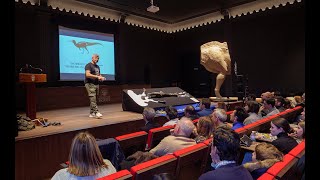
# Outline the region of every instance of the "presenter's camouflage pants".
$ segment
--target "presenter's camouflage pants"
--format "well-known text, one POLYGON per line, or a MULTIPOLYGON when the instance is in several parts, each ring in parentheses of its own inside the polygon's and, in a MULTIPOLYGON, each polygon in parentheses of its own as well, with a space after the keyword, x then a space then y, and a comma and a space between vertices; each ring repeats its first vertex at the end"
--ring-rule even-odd
POLYGON ((86 83, 85 86, 89 97, 90 103, 90 114, 98 112, 97 99, 98 94, 99 96, 99 85, 97 85, 90 83, 86 83))

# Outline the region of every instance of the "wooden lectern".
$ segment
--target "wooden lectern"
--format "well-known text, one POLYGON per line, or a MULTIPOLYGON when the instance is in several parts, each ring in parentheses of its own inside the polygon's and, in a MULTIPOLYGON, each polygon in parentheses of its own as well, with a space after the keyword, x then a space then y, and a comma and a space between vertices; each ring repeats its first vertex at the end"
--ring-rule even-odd
POLYGON ((36 88, 35 83, 47 82, 47 78, 46 74, 41 74, 23 73, 19 73, 19 82, 25 84, 26 88, 26 116, 33 120, 34 119, 36 118, 36 95, 35 97, 36 92, 36 88))

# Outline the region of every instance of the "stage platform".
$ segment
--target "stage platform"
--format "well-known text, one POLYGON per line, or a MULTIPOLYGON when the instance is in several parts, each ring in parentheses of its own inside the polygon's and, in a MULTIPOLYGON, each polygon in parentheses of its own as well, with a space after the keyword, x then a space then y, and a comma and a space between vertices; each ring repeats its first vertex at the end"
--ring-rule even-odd
MULTIPOLYGON (((50 126, 46 127, 38 126, 34 129, 29 131, 19 131, 18 135, 15 139, 15 179, 28 179, 33 180, 50 179, 56 171, 60 169, 60 164, 68 160, 69 151, 73 137, 80 131, 88 131, 93 134, 96 138, 103 139, 114 137, 125 134, 139 131, 140 127, 143 127, 145 123, 141 114, 127 111, 123 111, 121 103, 100 105, 99 110, 103 115, 102 119, 89 118, 89 107, 83 107, 67 108, 55 110, 41 111, 37 112, 37 117, 47 118, 49 122, 60 122, 61 126, 50 126)), ((25 114, 18 113, 21 115, 25 117, 25 114)))
MULTIPOLYGON (((126 122, 134 121, 143 119, 142 114, 137 113, 128 111, 123 111, 122 108, 121 103, 117 103, 115 104, 111 104, 101 105, 98 107, 103 116, 101 119, 89 118, 89 107, 83 107, 69 108, 54 110, 43 111, 37 112, 37 118, 41 118, 40 117, 48 119, 49 122, 59 122, 62 124, 59 126, 48 126, 46 127, 38 126, 34 129, 29 131, 19 131, 18 135, 15 139, 16 141, 33 138, 74 131, 103 126, 121 123, 126 122)), ((18 113, 24 117, 25 117, 25 113, 18 113)))

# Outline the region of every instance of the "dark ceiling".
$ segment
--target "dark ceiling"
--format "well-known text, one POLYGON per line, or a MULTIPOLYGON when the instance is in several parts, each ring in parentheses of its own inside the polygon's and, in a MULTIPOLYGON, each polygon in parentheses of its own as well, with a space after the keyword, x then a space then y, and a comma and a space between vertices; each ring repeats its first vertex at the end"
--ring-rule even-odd
POLYGON ((86 3, 96 5, 110 9, 122 12, 124 16, 134 15, 143 17, 162 22, 171 24, 180 22, 189 19, 205 15, 211 13, 219 11, 221 12, 232 7, 251 2, 256 0, 153 0, 153 4, 161 9, 155 13, 148 12, 147 9, 151 4, 151 0, 77 0, 86 3))

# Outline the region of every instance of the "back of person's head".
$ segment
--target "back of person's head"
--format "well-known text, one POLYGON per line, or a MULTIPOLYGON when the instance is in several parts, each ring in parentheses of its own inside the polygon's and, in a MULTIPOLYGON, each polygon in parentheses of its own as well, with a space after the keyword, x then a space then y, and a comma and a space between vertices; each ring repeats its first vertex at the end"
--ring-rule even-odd
POLYGON ((171 106, 167 106, 166 108, 165 106, 165 111, 167 115, 170 120, 173 119, 177 118, 178 117, 178 113, 177 109, 171 106))
POLYGON ((210 116, 203 116, 201 117, 200 117, 198 122, 197 124, 197 128, 198 134, 202 136, 207 137, 207 138, 211 136, 213 131, 213 124, 210 118, 208 117, 210 116))
POLYGON ((286 100, 287 98, 290 102, 290 108, 292 108, 296 106, 297 104, 297 103, 294 97, 286 97, 286 100))
POLYGON ((184 111, 186 117, 187 114, 188 115, 195 115, 196 113, 195 109, 192 105, 188 105, 188 107, 187 105, 184 111))
POLYGON ((225 102, 218 102, 217 104, 217 108, 224 109, 226 112, 227 110, 227 106, 225 102))
POLYGON ((201 104, 205 106, 206 109, 210 109, 211 102, 209 98, 203 98, 201 102, 201 104))
POLYGON ((159 156, 153 155, 155 154, 148 152, 138 151, 128 157, 127 159, 135 159, 134 165, 141 164, 139 163, 145 162, 156 158, 159 156))
POLYGON ((285 98, 284 101, 284 105, 283 106, 287 109, 292 108, 291 101, 289 99, 285 98))
POLYGON ((154 109, 150 107, 145 107, 142 114, 146 120, 150 122, 153 121, 153 120, 156 115, 156 113, 154 109))
POLYGON ((261 94, 261 96, 262 100, 265 100, 273 97, 272 93, 268 91, 261 94))
POLYGON ((258 160, 262 161, 268 159, 276 159, 280 161, 283 159, 283 153, 276 148, 275 146, 270 143, 262 142, 263 143, 259 143, 255 148, 256 160, 258 160))
POLYGON ((180 135, 186 137, 190 137, 191 134, 195 128, 195 126, 190 118, 186 117, 182 117, 177 123, 174 130, 174 135, 180 135))
POLYGON ((254 101, 247 101, 247 103, 246 103, 248 107, 248 111, 246 112, 250 113, 249 112, 258 114, 259 110, 260 107, 258 102, 254 101))
POLYGON ((244 108, 239 106, 238 105, 235 109, 236 112, 235 112, 234 116, 237 117, 237 122, 243 122, 248 116, 248 115, 244 108))
POLYGON ((249 94, 247 97, 247 101, 256 101, 256 95, 254 94, 249 94))
POLYGON ((289 133, 291 129, 291 128, 288 121, 284 118, 280 118, 278 117, 276 118, 271 121, 273 125, 274 124, 277 128, 281 128, 283 129, 285 133, 289 133))
POLYGON ((239 156, 240 150, 240 139, 239 134, 238 134, 233 130, 227 127, 223 126, 221 126, 216 129, 213 134, 213 140, 212 145, 216 147, 218 151, 217 152, 219 156, 221 161, 225 160, 230 161, 237 161, 239 156))
POLYGON ((267 98, 269 99, 265 99, 264 102, 265 103, 268 105, 271 105, 273 108, 275 105, 275 99, 273 98, 267 98))
POLYGON ((299 104, 303 102, 302 97, 300 96, 294 96, 294 98, 297 104, 299 104))
POLYGON ((281 106, 284 107, 285 102, 285 98, 282 97, 282 96, 279 96, 275 97, 276 102, 280 102, 280 104, 277 103, 280 108, 281 106))
POLYGON ((69 163, 68 172, 77 176, 89 176, 97 174, 101 169, 102 167, 106 167, 108 166, 104 163, 103 158, 96 142, 96 139, 88 132, 79 132, 73 139, 69 156, 69 163))
POLYGON ((217 108, 213 110, 212 116, 213 116, 218 120, 221 122, 223 122, 223 123, 227 121, 227 115, 225 110, 223 109, 217 108))
POLYGON ((170 173, 159 173, 161 174, 157 174, 153 175, 153 176, 152 180, 174 180, 175 179, 173 175, 170 173))

